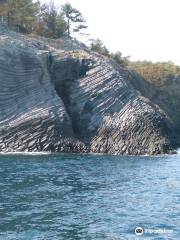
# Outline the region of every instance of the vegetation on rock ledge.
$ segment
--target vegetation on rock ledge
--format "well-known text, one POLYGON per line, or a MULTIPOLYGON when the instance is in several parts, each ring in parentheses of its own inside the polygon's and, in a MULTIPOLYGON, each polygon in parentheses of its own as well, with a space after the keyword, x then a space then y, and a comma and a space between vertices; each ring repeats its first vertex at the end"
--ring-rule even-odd
MULTIPOLYGON (((0 0, 0 16, 1 24, 7 24, 12 30, 26 34, 31 34, 31 33, 49 38, 57 39, 65 36, 70 38, 73 32, 79 32, 88 27, 85 25, 85 21, 82 15, 77 9, 72 7, 69 3, 66 3, 59 8, 55 5, 53 0, 49 2, 49 4, 38 1, 28 0, 0 0)), ((134 70, 145 80, 158 87, 162 87, 166 80, 171 80, 180 74, 180 67, 175 65, 171 62, 160 62, 154 63, 150 61, 130 61, 128 57, 123 57, 120 51, 114 52, 116 53, 111 53, 101 40, 97 39, 95 40, 91 40, 91 50, 113 59, 122 67, 124 67, 131 71, 134 70)))
POLYGON ((7 24, 9 28, 15 31, 27 34, 34 33, 38 35, 47 37, 52 38, 59 38, 65 36, 71 37, 71 32, 78 32, 87 27, 84 25, 85 21, 82 15, 78 10, 74 8, 68 3, 66 3, 59 8, 55 4, 53 0, 48 3, 50 4, 44 3, 39 2, 41 1, 25 0, 0 0, 0 16, 2 24, 7 24))
POLYGON ((154 63, 150 61, 140 61, 132 62, 134 61, 129 61, 128 65, 130 68, 131 69, 135 70, 142 78, 154 85, 158 87, 159 87, 163 86, 166 80, 171 80, 175 78, 176 76, 180 74, 180 66, 175 65, 173 62, 158 62, 154 63))

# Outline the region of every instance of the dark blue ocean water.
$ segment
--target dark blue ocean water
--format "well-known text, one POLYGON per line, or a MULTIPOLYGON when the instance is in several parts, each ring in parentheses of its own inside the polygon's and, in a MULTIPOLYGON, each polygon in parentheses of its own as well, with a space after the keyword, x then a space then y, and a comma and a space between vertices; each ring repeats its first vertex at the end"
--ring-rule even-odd
POLYGON ((81 239, 86 240, 96 240, 145 239, 180 239, 180 156, 142 157, 134 157, 78 155, 0 155, 0 240, 77 240, 81 239), (144 228, 144 234, 140 237, 136 237, 134 230, 136 226, 144 228), (165 233, 147 233, 147 229, 154 230, 161 230, 165 229, 165 233))

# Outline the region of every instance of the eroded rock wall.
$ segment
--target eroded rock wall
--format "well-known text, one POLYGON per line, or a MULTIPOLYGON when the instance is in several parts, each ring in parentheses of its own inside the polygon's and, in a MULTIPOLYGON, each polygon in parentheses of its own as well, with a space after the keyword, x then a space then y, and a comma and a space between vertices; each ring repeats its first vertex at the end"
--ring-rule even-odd
POLYGON ((62 84, 66 97, 64 103, 72 120, 74 131, 77 137, 89 147, 90 151, 97 153, 126 154, 154 154, 166 152, 171 148, 171 140, 170 136, 171 126, 165 114, 161 111, 146 98, 142 97, 140 93, 133 88, 124 77, 124 72, 113 61, 94 53, 75 51, 61 56, 53 55, 52 71, 54 75, 57 69, 60 73, 65 61, 69 62, 78 61, 84 66, 80 69, 86 69, 86 72, 81 71, 72 78, 70 74, 65 73, 66 79, 59 73, 52 80, 57 83, 57 91, 61 97, 61 92, 62 84), (58 89, 58 81, 60 84, 58 89))
POLYGON ((180 90, 180 77, 179 75, 175 76, 170 76, 165 79, 164 78, 164 83, 162 86, 158 87, 151 84, 145 80, 140 77, 142 76, 138 75, 135 71, 126 71, 126 78, 134 88, 138 90, 141 94, 147 98, 155 105, 160 109, 163 110, 167 117, 169 122, 171 123, 171 129, 170 133, 167 134, 172 136, 171 137, 173 141, 173 145, 177 147, 178 148, 180 144, 180 90))
POLYGON ((48 70, 49 58, 49 52, 28 46, 30 43, 14 38, 7 34, 2 34, 0 37, 0 151, 64 151, 68 152, 75 151, 82 147, 82 145, 75 136, 72 127, 72 123, 62 101, 57 94, 51 82, 48 70))
POLYGON ((118 154, 155 154, 167 152, 173 147, 171 128, 171 123, 163 111, 157 107, 150 101, 141 95, 125 77, 124 70, 120 68, 111 60, 100 55, 90 52, 86 48, 71 42, 69 49, 68 46, 68 40, 57 41, 56 44, 48 44, 43 40, 32 39, 10 32, 0 31, 0 144, 0 151, 41 151, 64 152, 88 152, 118 154))

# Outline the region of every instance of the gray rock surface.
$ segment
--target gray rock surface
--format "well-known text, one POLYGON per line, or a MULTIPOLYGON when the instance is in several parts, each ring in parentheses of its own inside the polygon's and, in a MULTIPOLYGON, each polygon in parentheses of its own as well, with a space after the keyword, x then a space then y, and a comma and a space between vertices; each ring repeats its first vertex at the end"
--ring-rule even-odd
POLYGON ((86 152, 135 155, 139 154, 157 154, 167 152, 174 147, 172 131, 173 125, 170 120, 163 111, 140 93, 126 77, 125 70, 119 67, 111 60, 95 53, 90 52, 84 45, 66 39, 62 40, 49 42, 44 39, 29 38, 0 28, 0 151, 40 151, 63 152, 86 152))
POLYGON ((131 85, 135 88, 140 91, 142 95, 146 97, 153 103, 165 112, 169 122, 171 123, 171 132, 167 134, 170 135, 173 142, 173 145, 177 147, 177 149, 180 145, 180 91, 180 77, 179 75, 175 76, 169 76, 164 80, 164 84, 160 87, 159 87, 152 85, 140 77, 137 73, 133 72, 128 72, 130 73, 126 74, 126 79, 128 79, 131 85))
POLYGON ((78 150, 83 144, 76 138, 72 129, 72 123, 65 109, 63 101, 58 96, 50 79, 50 75, 48 71, 49 52, 41 49, 42 44, 36 45, 32 40, 30 44, 29 39, 21 39, 21 36, 11 33, 5 33, 5 35, 2 33, 0 37, 0 151, 64 151, 69 152, 78 150))

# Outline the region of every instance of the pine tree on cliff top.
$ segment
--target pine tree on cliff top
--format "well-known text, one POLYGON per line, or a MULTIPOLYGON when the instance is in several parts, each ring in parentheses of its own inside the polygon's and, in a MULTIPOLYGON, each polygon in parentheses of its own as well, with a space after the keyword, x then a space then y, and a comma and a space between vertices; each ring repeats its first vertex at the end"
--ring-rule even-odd
POLYGON ((86 22, 83 17, 81 13, 75 8, 73 8, 69 3, 65 3, 67 4, 62 5, 61 9, 62 13, 65 17, 67 24, 67 34, 70 39, 71 35, 71 31, 75 32, 79 32, 82 28, 83 29, 87 28, 87 26, 83 24, 86 22), (75 26, 73 28, 73 22, 75 26))

